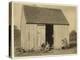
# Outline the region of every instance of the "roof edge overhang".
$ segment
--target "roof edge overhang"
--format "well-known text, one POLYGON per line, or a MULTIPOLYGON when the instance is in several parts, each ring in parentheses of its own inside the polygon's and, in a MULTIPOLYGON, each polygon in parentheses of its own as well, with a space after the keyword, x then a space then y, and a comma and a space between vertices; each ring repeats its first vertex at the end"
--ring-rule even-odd
POLYGON ((59 25, 71 25, 69 24, 60 24, 48 23, 25 23, 28 24, 45 24, 43 25, 48 24, 59 25))
POLYGON ((49 8, 35 7, 27 6, 23 6, 24 8, 24 12, 26 20, 26 24, 48 24, 61 25, 69 25, 69 23, 65 16, 64 15, 61 9, 55 9, 49 8), (53 13, 53 14, 52 15, 52 13, 53 13), (46 18, 45 19, 45 17, 46 17, 46 18))

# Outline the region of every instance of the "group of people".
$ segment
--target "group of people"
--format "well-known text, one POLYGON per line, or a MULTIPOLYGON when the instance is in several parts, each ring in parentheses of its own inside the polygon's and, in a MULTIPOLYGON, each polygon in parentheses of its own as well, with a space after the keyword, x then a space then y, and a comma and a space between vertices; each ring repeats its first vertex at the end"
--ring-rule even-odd
MULTIPOLYGON (((41 46, 42 50, 44 50, 51 51, 53 48, 53 41, 51 41, 47 40, 44 44, 43 42, 41 46)), ((67 39, 65 38, 61 40, 62 46, 61 45, 62 49, 66 49, 68 46, 67 39)))

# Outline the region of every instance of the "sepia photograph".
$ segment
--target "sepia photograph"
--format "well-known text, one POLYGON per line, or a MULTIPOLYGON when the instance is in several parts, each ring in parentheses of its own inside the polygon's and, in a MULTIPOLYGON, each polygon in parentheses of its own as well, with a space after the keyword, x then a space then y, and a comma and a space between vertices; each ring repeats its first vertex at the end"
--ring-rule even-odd
POLYGON ((66 5, 64 4, 65 5, 51 4, 35 3, 31 3, 23 2, 25 3, 17 2, 10 2, 9 5, 9 19, 10 17, 9 22, 9 50, 10 54, 9 54, 10 56, 14 55, 14 57, 32 56, 38 56, 55 55, 61 55, 72 54, 76 54, 77 52, 77 26, 76 28, 77 22, 77 17, 76 19, 77 13, 76 15, 77 7, 75 6, 66 5))

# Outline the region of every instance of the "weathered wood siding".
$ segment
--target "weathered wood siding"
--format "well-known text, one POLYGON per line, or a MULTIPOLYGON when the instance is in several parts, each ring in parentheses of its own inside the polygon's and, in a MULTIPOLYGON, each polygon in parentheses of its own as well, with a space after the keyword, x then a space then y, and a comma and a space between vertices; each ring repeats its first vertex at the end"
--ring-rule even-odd
POLYGON ((37 25, 37 37, 38 43, 37 41, 39 49, 41 48, 42 43, 45 43, 45 37, 46 39, 45 34, 45 25, 37 25))
POLYGON ((36 31, 37 25, 35 24, 26 24, 26 33, 25 31, 26 35, 25 39, 26 37, 26 42, 25 43, 27 44, 24 44, 28 46, 25 47, 26 50, 31 49, 29 50, 33 49, 36 49, 37 35, 37 29, 36 31))
MULTIPOLYGON (((24 20, 21 20, 21 48, 26 49, 24 50, 28 50, 32 49, 37 50, 41 48, 41 44, 44 43, 45 43, 46 36, 45 35, 45 30, 46 32, 45 27, 46 29, 45 25, 31 24, 26 24, 26 22, 24 14, 23 15, 22 19, 24 20)), ((69 37, 68 25, 53 25, 53 28, 54 32, 53 30, 54 34, 53 37, 54 35, 54 44, 53 45, 55 49, 61 49, 62 45, 62 41, 65 37, 67 40, 68 45, 69 43, 69 39, 68 35, 69 37)))
POLYGON ((26 33, 26 21, 23 10, 22 8, 22 14, 20 23, 21 25, 20 24, 21 34, 21 48, 23 49, 27 46, 25 42, 28 42, 26 40, 26 36, 27 38, 25 31, 26 33))
POLYGON ((61 49, 62 45, 63 47, 62 40, 66 38, 68 44, 69 46, 69 34, 68 25, 54 25, 54 49, 61 49))
POLYGON ((35 50, 39 50, 41 48, 41 44, 44 43, 45 43, 45 26, 44 25, 30 24, 26 24, 26 30, 24 27, 25 30, 22 31, 22 36, 23 34, 22 39, 22 43, 21 41, 22 45, 21 43, 23 49, 28 50, 33 50, 31 49, 35 50), (23 32, 24 31, 26 32, 23 32))

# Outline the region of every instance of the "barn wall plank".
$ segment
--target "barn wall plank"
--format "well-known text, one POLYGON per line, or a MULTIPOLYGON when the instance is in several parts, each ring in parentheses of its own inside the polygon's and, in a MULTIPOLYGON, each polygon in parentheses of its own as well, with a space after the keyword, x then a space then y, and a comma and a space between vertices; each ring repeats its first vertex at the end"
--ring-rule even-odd
POLYGON ((43 25, 42 26, 38 26, 37 24, 26 24, 26 27, 23 25, 23 29, 22 29, 22 42, 21 42, 22 44, 21 43, 23 49, 25 49, 25 50, 32 50, 33 49, 33 50, 37 50, 41 48, 41 45, 42 43, 45 43, 45 26, 43 25), (26 29, 25 28, 26 28, 26 29), (25 30, 24 29, 25 29, 25 30))
POLYGON ((24 11, 22 14, 21 27, 21 48, 24 49, 25 49, 25 46, 26 42, 25 44, 26 38, 25 39, 26 36, 26 32, 25 34, 26 30, 26 20, 24 15, 24 11))
POLYGON ((69 33, 68 26, 66 25, 54 25, 54 48, 57 49, 61 49, 62 45, 63 47, 62 40, 66 38, 68 45, 69 43, 69 33))
POLYGON ((38 41, 38 46, 40 50, 42 44, 45 43, 45 25, 40 25, 42 26, 38 25, 37 28, 38 41))

